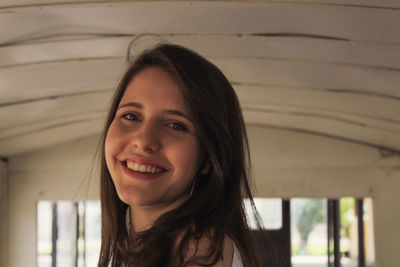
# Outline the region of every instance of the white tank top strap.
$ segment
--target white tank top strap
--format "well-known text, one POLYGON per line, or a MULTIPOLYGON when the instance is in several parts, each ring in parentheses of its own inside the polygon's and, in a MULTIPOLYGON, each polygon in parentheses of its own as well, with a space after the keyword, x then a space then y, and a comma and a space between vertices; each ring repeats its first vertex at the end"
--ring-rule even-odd
POLYGON ((239 251, 235 244, 235 242, 231 239, 230 239, 232 243, 233 247, 233 254, 232 263, 232 267, 244 267, 244 265, 239 251))

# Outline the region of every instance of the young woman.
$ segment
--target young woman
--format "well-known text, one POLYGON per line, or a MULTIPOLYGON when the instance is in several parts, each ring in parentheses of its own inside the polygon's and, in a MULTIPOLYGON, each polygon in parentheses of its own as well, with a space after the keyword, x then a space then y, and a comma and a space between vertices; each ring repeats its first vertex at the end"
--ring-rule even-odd
POLYGON ((260 251, 254 244, 253 236, 247 224, 243 202, 244 197, 252 200, 248 179, 249 152, 245 127, 237 97, 230 83, 217 67, 194 52, 177 45, 161 44, 153 49, 143 52, 131 65, 123 77, 115 94, 104 130, 101 170, 102 241, 99 266, 151 266, 261 266, 260 251))

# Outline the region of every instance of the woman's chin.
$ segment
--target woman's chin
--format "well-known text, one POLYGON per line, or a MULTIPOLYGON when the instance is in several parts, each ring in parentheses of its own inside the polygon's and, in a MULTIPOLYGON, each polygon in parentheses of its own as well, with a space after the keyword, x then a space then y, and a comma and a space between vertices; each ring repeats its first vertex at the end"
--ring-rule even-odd
POLYGON ((181 205, 187 198, 187 196, 181 196, 175 199, 162 199, 156 198, 150 194, 136 194, 135 195, 127 194, 119 194, 120 199, 126 204, 130 206, 131 208, 136 209, 151 209, 166 212, 174 209, 181 205))
POLYGON ((157 202, 156 200, 149 198, 148 194, 146 197, 145 195, 141 196, 141 195, 136 193, 135 195, 122 193, 118 195, 121 201, 130 206, 151 206, 156 204, 157 202))

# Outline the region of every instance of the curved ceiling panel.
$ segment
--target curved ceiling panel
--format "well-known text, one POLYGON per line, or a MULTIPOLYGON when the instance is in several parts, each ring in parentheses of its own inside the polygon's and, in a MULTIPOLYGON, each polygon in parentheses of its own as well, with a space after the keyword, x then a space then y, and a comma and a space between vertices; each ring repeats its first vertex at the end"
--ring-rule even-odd
POLYGON ((0 156, 8 156, 99 133, 110 97, 125 67, 126 49, 133 38, 143 33, 153 33, 155 40, 162 39, 187 46, 204 55, 221 68, 232 82, 243 106, 247 123, 261 129, 274 128, 337 139, 376 148, 383 148, 396 151, 400 149, 400 1, 345 0, 241 1, 119 1, 5 0, 0 5, 0 156))
POLYGON ((296 34, 306 34, 310 36, 322 36, 356 41, 400 44, 400 31, 398 17, 400 10, 393 9, 370 8, 354 6, 330 6, 323 2, 311 4, 293 4, 286 2, 245 2, 178 1, 174 2, 154 1, 130 1, 132 2, 70 3, 66 4, 4 8, 1 12, 0 20, 1 44, 12 44, 33 41, 43 38, 75 37, 129 34, 148 32, 156 33, 191 34, 211 33, 218 34, 271 34, 275 33, 296 34))

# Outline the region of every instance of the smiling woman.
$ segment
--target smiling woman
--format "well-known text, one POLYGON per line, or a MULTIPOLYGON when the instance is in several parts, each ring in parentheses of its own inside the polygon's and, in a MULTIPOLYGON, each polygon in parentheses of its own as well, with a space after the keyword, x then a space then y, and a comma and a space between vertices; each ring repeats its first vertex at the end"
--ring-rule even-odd
POLYGON ((236 94, 227 79, 217 67, 194 52, 177 45, 163 44, 140 54, 126 72, 115 94, 103 135, 103 147, 101 169, 102 241, 99 266, 255 266, 262 266, 261 252, 247 224, 243 202, 244 198, 252 199, 248 178, 249 155, 247 137, 241 111, 236 94))
POLYGON ((188 197, 188 189, 200 166, 204 154, 201 150, 195 127, 192 123, 180 89, 172 77, 159 67, 145 68, 131 80, 124 93, 114 119, 107 134, 105 152, 107 165, 119 196, 122 201, 130 206, 133 231, 148 229, 160 215, 176 207, 188 197), (146 215, 140 215, 144 212, 148 213, 151 209, 151 218, 149 222, 146 215), (150 225, 141 225, 142 221, 150 225))

